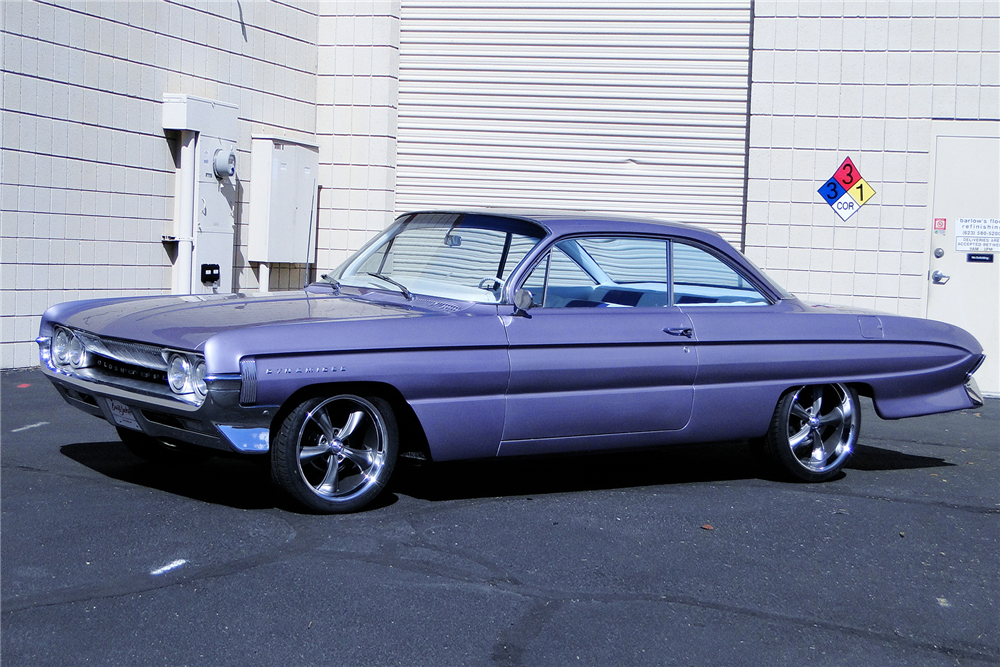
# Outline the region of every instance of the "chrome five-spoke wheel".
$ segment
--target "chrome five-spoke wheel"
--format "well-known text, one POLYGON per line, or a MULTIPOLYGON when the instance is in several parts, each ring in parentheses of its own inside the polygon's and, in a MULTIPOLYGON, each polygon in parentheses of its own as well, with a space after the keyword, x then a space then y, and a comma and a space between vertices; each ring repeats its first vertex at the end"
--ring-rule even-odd
POLYGON ((794 478, 806 481, 823 481, 831 478, 842 468, 852 453, 858 437, 860 418, 857 394, 853 388, 840 384, 802 386, 789 391, 780 400, 775 411, 766 441, 766 450, 771 459, 794 478))
POLYGON ((272 477, 280 488, 311 510, 324 513, 339 513, 355 511, 372 501, 382 490, 391 474, 396 460, 398 435, 392 411, 388 403, 377 397, 367 398, 348 394, 327 398, 314 398, 301 403, 284 420, 272 448, 272 477))

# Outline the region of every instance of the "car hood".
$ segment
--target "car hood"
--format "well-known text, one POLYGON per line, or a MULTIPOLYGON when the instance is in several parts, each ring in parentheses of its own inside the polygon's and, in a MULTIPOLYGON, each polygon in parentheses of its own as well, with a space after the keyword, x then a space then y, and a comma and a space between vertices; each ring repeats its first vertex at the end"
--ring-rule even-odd
POLYGON ((210 337, 237 329, 244 330, 262 327, 278 327, 299 323, 360 320, 380 320, 417 317, 441 312, 433 302, 419 303, 367 299, 360 294, 339 296, 329 293, 297 292, 251 297, 241 294, 172 296, 149 298, 113 299, 69 302, 52 307, 46 312, 43 322, 57 322, 103 336, 189 350, 202 350, 210 337))

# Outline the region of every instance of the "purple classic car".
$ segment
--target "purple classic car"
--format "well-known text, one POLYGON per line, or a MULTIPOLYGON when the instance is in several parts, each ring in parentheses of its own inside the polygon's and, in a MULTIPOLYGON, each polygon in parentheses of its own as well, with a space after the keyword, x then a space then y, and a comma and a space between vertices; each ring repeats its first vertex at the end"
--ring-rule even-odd
POLYGON ((836 476, 851 454, 861 428, 858 395, 870 396, 880 417, 892 419, 974 407, 983 404, 972 375, 984 359, 981 345, 964 330, 939 322, 803 302, 782 290, 716 234, 696 227, 590 214, 486 209, 475 211, 426 211, 404 215, 331 274, 301 291, 257 296, 238 294, 94 300, 62 303, 44 313, 38 340, 43 370, 69 404, 113 423, 129 450, 149 460, 191 463, 214 450, 269 458, 273 481, 311 512, 353 512, 369 503, 385 488, 400 452, 412 452, 434 461, 670 445, 674 443, 749 440, 769 463, 793 480, 820 481, 836 476))

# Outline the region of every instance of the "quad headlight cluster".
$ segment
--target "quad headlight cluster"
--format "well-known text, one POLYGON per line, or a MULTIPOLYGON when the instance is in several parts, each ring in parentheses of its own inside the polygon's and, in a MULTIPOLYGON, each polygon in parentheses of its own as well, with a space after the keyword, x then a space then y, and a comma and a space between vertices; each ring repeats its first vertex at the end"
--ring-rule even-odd
POLYGON ((66 329, 58 328, 52 341, 51 355, 56 365, 64 368, 69 367, 79 369, 87 367, 89 360, 89 354, 82 340, 72 332, 66 329))
POLYGON ((206 364, 203 360, 194 356, 175 352, 163 353, 167 358, 167 381, 172 392, 179 395, 193 394, 199 399, 203 399, 207 392, 207 385, 205 380, 206 372, 206 364))
POLYGON ((172 393, 189 402, 200 403, 207 395, 206 363, 200 355, 144 345, 104 340, 88 335, 82 335, 64 327, 56 327, 50 346, 51 359, 55 366, 65 371, 79 370, 92 367, 139 379, 165 378, 172 393), (136 348, 142 348, 137 354, 136 348))

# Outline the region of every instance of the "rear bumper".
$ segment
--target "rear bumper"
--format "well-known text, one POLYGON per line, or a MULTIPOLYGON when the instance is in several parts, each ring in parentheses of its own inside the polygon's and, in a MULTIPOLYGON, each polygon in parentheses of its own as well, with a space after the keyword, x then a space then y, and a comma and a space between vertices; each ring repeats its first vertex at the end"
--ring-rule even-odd
POLYGON ((970 376, 965 385, 965 389, 969 398, 972 402, 974 408, 982 407, 984 404, 983 396, 974 377, 970 376))

